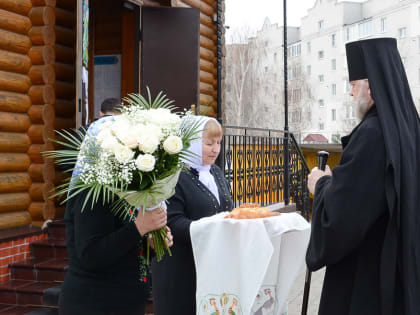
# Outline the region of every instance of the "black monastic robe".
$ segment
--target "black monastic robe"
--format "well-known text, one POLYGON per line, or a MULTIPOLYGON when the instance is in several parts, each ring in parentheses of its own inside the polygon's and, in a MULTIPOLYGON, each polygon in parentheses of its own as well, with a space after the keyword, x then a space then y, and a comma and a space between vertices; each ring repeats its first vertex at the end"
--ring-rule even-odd
MULTIPOLYGON (((388 284, 381 283, 380 276, 381 255, 383 248, 387 246, 384 240, 389 217, 386 199, 385 186, 386 153, 384 139, 376 108, 374 105, 362 121, 349 136, 342 137, 343 151, 340 163, 334 168, 332 176, 321 177, 317 183, 315 189, 311 237, 307 253, 306 260, 309 270, 314 271, 326 266, 326 270, 319 311, 319 315, 372 315, 381 314, 381 301, 380 286, 388 284)), ((401 297, 397 291, 395 298, 396 304, 394 314, 404 314, 397 309, 401 306, 401 297)))

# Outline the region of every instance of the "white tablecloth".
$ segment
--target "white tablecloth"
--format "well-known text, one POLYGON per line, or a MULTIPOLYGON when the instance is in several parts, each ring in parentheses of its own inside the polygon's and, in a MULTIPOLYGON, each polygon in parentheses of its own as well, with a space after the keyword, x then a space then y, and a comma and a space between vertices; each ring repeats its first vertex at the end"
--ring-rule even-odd
POLYGON ((283 214, 279 216, 262 219, 250 219, 246 220, 224 219, 225 213, 221 213, 216 215, 193 222, 190 228, 192 244, 197 276, 197 289, 196 294, 197 314, 202 315, 247 315, 280 314, 291 287, 303 263, 310 234, 310 224, 298 214, 294 213, 283 214))

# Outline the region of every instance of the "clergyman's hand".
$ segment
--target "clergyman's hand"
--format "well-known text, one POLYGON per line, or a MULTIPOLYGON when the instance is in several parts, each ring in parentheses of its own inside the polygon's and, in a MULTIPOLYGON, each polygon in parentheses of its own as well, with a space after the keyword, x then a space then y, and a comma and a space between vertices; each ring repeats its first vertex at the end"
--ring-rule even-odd
POLYGON ((332 173, 328 165, 327 164, 325 171, 320 170, 318 167, 313 168, 311 172, 308 176, 308 187, 309 191, 313 194, 315 193, 315 187, 317 182, 321 177, 326 176, 330 176, 333 174, 332 173))

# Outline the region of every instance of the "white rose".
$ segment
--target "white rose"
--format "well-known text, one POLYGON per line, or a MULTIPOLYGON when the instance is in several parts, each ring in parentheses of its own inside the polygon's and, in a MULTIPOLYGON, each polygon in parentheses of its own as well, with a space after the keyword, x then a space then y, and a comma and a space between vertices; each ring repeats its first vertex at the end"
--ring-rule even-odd
POLYGON ((132 149, 134 149, 138 144, 138 136, 136 128, 135 129, 132 125, 131 127, 126 127, 123 129, 119 130, 116 134, 119 140, 125 145, 132 149))
POLYGON ((135 163, 137 167, 140 171, 147 172, 153 171, 155 164, 156 161, 154 156, 150 154, 143 154, 145 155, 140 154, 137 158, 135 163))
POLYGON ((107 151, 114 152, 115 149, 121 145, 115 137, 111 135, 110 135, 105 138, 101 139, 100 142, 101 148, 107 151))
POLYGON ((159 144, 159 141, 157 137, 153 135, 148 134, 144 134, 139 137, 139 150, 143 151, 144 153, 148 153, 150 154, 156 151, 157 148, 159 144))
POLYGON ((169 136, 163 143, 163 147, 166 152, 170 154, 176 154, 180 152, 182 150, 183 146, 182 140, 180 137, 176 136, 169 136))
POLYGON ((131 160, 134 156, 135 152, 130 149, 129 147, 123 145, 119 145, 112 148, 114 149, 113 152, 117 161, 120 163, 125 164, 131 160))

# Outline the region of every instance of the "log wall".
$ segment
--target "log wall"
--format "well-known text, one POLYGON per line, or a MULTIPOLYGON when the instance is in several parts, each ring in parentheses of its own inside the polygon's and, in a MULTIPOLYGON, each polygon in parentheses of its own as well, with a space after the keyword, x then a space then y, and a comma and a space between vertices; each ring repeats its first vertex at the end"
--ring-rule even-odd
POLYGON ((32 64, 28 54, 31 47, 31 41, 29 34, 32 24, 28 15, 32 6, 29 0, 0 0, 0 226, 4 228, 27 225, 31 220, 28 209, 31 202, 29 191, 33 183, 27 172, 31 162, 28 152, 31 145, 31 140, 28 134, 31 123, 28 111, 32 104, 28 93, 31 86, 31 79, 29 74, 32 64))
POLYGON ((217 29, 216 24, 213 23, 213 16, 216 12, 217 6, 217 0, 172 0, 172 6, 177 7, 190 7, 200 9, 200 105, 199 107, 201 115, 205 115, 217 118, 217 29))

